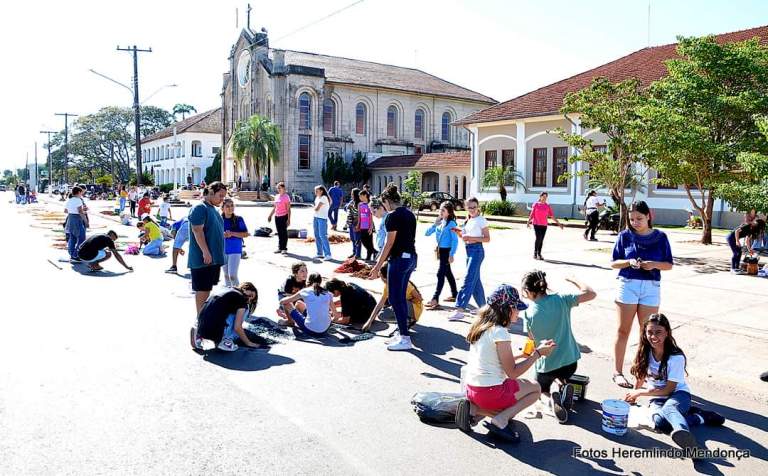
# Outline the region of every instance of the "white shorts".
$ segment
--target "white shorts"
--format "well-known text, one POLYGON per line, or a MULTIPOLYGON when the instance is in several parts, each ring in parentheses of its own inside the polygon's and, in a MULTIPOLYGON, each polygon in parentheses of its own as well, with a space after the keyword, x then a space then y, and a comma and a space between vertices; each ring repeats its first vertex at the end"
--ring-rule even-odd
POLYGON ((660 281, 650 280, 630 279, 619 276, 617 279, 619 283, 617 291, 616 302, 624 304, 637 304, 652 307, 658 307, 660 304, 660 281))

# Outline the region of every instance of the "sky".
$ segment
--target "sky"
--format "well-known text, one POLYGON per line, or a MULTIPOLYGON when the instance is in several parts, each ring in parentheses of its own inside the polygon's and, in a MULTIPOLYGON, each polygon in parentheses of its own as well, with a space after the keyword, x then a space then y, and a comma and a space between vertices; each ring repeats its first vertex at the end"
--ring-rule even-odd
MULTIPOLYGON (((270 2, 252 0, 251 28, 267 28, 272 47, 314 52, 417 68, 501 101, 517 96, 648 46, 673 43, 677 37, 729 32, 768 24, 768 0, 651 0, 649 36, 647 0, 365 0, 322 21, 316 21, 355 2, 351 0, 285 0, 270 2)), ((27 156, 32 163, 38 141, 38 161, 45 161, 45 137, 39 130, 62 130, 64 120, 54 113, 89 114, 107 105, 132 106, 131 92, 88 71, 95 70, 128 85, 132 77, 132 54, 115 50, 117 46, 151 47, 153 52, 139 55, 140 100, 170 110, 175 103, 189 103, 200 112, 220 106, 222 74, 228 70, 227 56, 245 22, 246 1, 218 0, 100 0, 5 2, 0 13, 0 91, 0 132, 6 141, 0 159, 0 169, 23 167, 27 156)))

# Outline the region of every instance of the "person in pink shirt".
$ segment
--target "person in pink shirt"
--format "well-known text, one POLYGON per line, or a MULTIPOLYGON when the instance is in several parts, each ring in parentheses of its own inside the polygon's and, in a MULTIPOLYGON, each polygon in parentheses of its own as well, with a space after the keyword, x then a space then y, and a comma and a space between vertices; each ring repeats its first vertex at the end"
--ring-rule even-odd
POLYGON ((527 225, 529 229, 532 223, 535 233, 534 259, 543 260, 541 252, 550 217, 562 230, 563 225, 557 220, 550 205, 547 202, 548 196, 548 192, 542 192, 539 197, 538 201, 532 207, 527 225))
POLYGON ((273 209, 270 214, 267 220, 271 222, 273 215, 275 218, 275 225, 277 229, 278 237, 278 248, 275 253, 287 254, 288 228, 290 226, 291 206, 290 198, 286 191, 285 183, 280 181, 277 185, 278 194, 275 198, 273 205, 273 209))
POLYGON ((358 205, 358 210, 359 216, 358 225, 356 231, 360 237, 360 241, 367 251, 366 261, 370 261, 376 257, 377 252, 374 247, 373 240, 374 226, 372 214, 369 204, 370 200, 370 194, 367 190, 362 190, 359 195, 361 201, 358 205))

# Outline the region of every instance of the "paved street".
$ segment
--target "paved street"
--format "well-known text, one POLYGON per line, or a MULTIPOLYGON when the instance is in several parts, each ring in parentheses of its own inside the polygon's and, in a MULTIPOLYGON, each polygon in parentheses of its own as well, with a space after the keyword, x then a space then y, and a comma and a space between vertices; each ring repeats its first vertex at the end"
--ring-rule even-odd
MULTIPOLYGON (((612 341, 616 326, 613 299, 616 273, 608 267, 613 238, 603 231, 598 243, 583 242, 578 229, 549 229, 543 252, 546 262, 532 261, 533 233, 518 224, 493 230, 482 274, 487 289, 505 281, 518 286, 522 273, 535 267, 545 270, 554 291, 570 290, 563 279, 572 274, 595 287, 599 298, 573 312, 574 332, 583 350, 578 373, 590 376, 589 401, 579 404, 568 425, 559 425, 551 418, 519 419, 522 441, 512 447, 487 443, 482 428, 472 435, 420 423, 408 401, 418 391, 459 391, 459 372, 467 357, 466 332, 470 322, 447 322, 447 312, 425 312, 414 333, 414 352, 388 353, 383 342, 393 328, 381 328, 374 339, 345 346, 329 338, 323 342, 291 340, 273 345, 268 351, 209 352, 202 357, 189 350, 187 333, 195 311, 188 278, 163 273, 171 260, 128 255, 127 260, 136 272, 127 274, 113 259, 104 264, 107 271, 93 275, 56 260, 67 253, 52 247, 55 223, 42 222, 32 210, 60 210, 59 203, 22 207, 10 203, 13 195, 0 194, 0 216, 5 230, 0 253, 6 272, 0 355, 0 473, 5 474, 458 474, 697 474, 768 474, 768 385, 757 378, 768 366, 768 280, 727 274, 729 251, 723 240, 708 248, 695 243, 699 235, 679 231, 669 234, 678 265, 662 277, 662 311, 671 319, 676 340, 688 356, 688 380, 697 401, 725 415, 725 428, 696 428, 695 435, 706 448, 750 450, 749 459, 719 459, 698 463, 682 460, 614 456, 613 449, 670 448, 671 438, 644 430, 632 430, 622 438, 600 431, 600 400, 624 395, 610 382, 612 341), (592 457, 573 457, 574 448, 596 451, 592 457)), ((290 240, 291 257, 275 256, 276 238, 247 238, 248 259, 241 264, 240 279, 253 281, 261 293, 256 315, 274 318, 275 292, 293 261, 315 255, 314 245, 290 240)), ((418 239, 419 266, 412 279, 427 297, 435 284, 432 237, 418 239)), ((136 241, 136 231, 98 215, 99 202, 91 202, 93 231, 116 230, 124 241, 136 241)), ((267 207, 238 208, 251 230, 266 224, 267 207)), ((309 263, 309 268, 331 278, 337 263, 309 263)), ((310 226, 311 212, 295 209, 293 226, 310 226)), ((350 253, 349 243, 331 246, 337 259, 350 253)), ((454 270, 459 279, 464 276, 463 251, 459 251, 454 270)), ((357 281, 378 294, 382 283, 357 281)), ((187 210, 174 207, 174 217, 187 210)))

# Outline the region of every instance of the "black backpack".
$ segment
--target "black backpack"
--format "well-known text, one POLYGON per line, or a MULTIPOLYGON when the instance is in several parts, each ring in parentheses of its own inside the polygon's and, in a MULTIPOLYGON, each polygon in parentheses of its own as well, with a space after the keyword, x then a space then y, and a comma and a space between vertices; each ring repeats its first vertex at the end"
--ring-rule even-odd
POLYGON ((273 231, 271 228, 267 227, 263 227, 256 229, 254 232, 254 236, 257 237, 270 237, 273 231))
POLYGON ((429 425, 450 428, 457 428, 455 418, 459 402, 466 397, 460 393, 420 392, 413 396, 411 402, 414 411, 422 422, 429 425))

